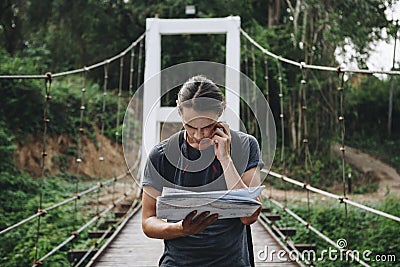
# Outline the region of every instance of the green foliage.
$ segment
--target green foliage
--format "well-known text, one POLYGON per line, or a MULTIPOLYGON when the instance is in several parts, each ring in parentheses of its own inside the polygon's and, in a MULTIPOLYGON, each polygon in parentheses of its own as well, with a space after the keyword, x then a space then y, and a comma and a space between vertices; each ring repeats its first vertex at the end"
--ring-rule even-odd
MULTIPOLYGON (((366 137, 372 133, 377 136, 385 136, 387 129, 387 118, 389 94, 391 79, 381 80, 378 79, 374 76, 352 76, 353 82, 348 84, 349 85, 346 89, 346 111, 347 115, 346 126, 348 130, 348 135, 349 139, 362 137, 366 137)), ((400 105, 396 104, 397 100, 400 99, 400 90, 394 90, 393 100, 394 98, 392 129, 394 133, 398 133, 400 129, 398 118, 400 117, 400 105)), ((394 87, 397 88, 399 83, 395 77, 393 77, 394 87)))
MULTIPOLYGON (((38 1, 4 0, 0 4, 0 48, 0 74, 42 74, 48 71, 57 72, 89 65, 103 60, 122 50, 145 31, 146 17, 185 18, 184 9, 186 4, 196 4, 197 17, 221 17, 236 15, 241 16, 241 27, 263 46, 278 55, 312 64, 336 66, 335 50, 349 43, 353 44, 360 67, 364 67, 371 41, 379 40, 382 27, 388 27, 388 33, 393 33, 393 26, 385 19, 384 8, 394 3, 384 1, 342 0, 332 1, 304 0, 297 21, 288 4, 296 1, 271 1, 267 4, 261 1, 200 1, 177 0, 157 1, 83 1, 46 0, 38 1), (270 7, 279 2, 277 22, 272 25, 268 13, 270 7)), ((339 136, 337 87, 339 83, 335 73, 305 71, 307 97, 308 135, 311 159, 305 168, 304 146, 295 148, 291 136, 292 125, 286 124, 290 119, 297 122, 302 101, 299 92, 302 74, 298 67, 282 64, 283 103, 285 116, 285 164, 276 160, 274 168, 293 177, 325 189, 341 183, 342 176, 341 163, 328 152, 332 143, 338 141, 339 136)), ((5 227, 18 219, 34 213, 37 206, 37 181, 32 181, 23 174, 14 175, 15 167, 12 161, 15 141, 23 143, 30 134, 40 136, 43 130, 44 80, 0 80, 1 105, 0 112, 0 151, 2 158, 0 165, 1 182, 4 198, 0 197, 2 212, 6 214, 0 224, 5 227)), ((372 77, 362 78, 361 86, 357 87, 358 76, 354 75, 346 82, 345 99, 346 142, 376 155, 400 169, 399 132, 400 105, 394 104, 392 138, 381 138, 386 125, 388 81, 382 81, 372 77)), ((53 79, 49 112, 50 122, 48 131, 51 136, 65 134, 74 141, 63 153, 52 158, 62 171, 68 170, 71 157, 77 156, 77 144, 80 115, 82 79, 76 75, 53 79)), ((105 114, 103 114, 103 69, 90 70, 86 83, 85 108, 83 119, 84 134, 96 142, 96 133, 104 122, 104 133, 110 140, 115 140, 118 76, 118 63, 108 65, 109 75, 105 114)), ((162 38, 162 67, 168 67, 185 61, 206 60, 224 63, 225 39, 222 35, 182 35, 162 38)), ((32 259, 35 225, 29 224, 14 232, 7 234, 7 242, 0 242, 1 265, 10 266, 29 265, 32 259)), ((264 55, 243 39, 241 70, 252 79, 265 92, 265 74, 264 55)), ((68 234, 69 209, 44 217, 48 229, 44 230, 49 239, 40 238, 40 249, 47 251, 68 234)), ((71 184, 78 178, 66 173, 62 179, 47 180, 45 193, 46 205, 59 201, 73 191, 71 184)), ((276 62, 269 58, 269 101, 278 129, 280 129, 280 111, 278 69, 276 62)), ((342 220, 342 215, 329 216, 333 209, 312 211, 316 221, 331 231, 335 222, 342 220)), ((371 180, 367 185, 354 183, 354 192, 361 193, 375 191, 378 183, 371 180)), ((51 266, 66 265, 65 258, 57 254, 51 259, 51 266)), ((360 175, 346 164, 346 173, 351 172, 355 182, 360 175)), ((249 119, 249 127, 255 135, 256 124, 249 119)), ((174 96, 170 96, 163 102, 174 105, 174 96)), ((355 224, 365 225, 362 214, 355 224)), ((124 84, 126 89, 128 75, 124 71, 124 84)), ((394 101, 400 98, 399 92, 395 90, 394 101)), ((139 47, 137 47, 135 61, 137 67, 139 47)), ((127 104, 123 99, 121 113, 127 104)), ((280 158, 281 151, 277 150, 276 159, 280 158)), ((140 137, 141 132, 134 132, 135 137, 140 137)), ((278 182, 275 186, 288 188, 278 182)), ((278 142, 283 142, 278 131, 278 142)), ((137 120, 134 129, 139 129, 137 120)), ((140 85, 140 77, 135 80, 140 85)))
POLYGON ((61 154, 62 155, 57 155, 52 158, 52 163, 56 165, 61 172, 63 172, 67 171, 70 166, 70 158, 68 156, 61 154))
MULTIPOLYGON (((35 80, 0 79, 0 92, 2 96, 2 104, 0 111, 0 120, 5 122, 7 127, 17 136, 22 136, 28 132, 38 132, 42 127, 42 118, 43 110, 42 106, 44 101, 40 91, 44 88, 44 83, 42 87, 39 81, 35 80)), ((36 73, 36 72, 31 59, 27 58, 10 57, 7 53, 0 49, 0 68, 3 75, 27 74, 36 73)))
MULTIPOLYGON (((0 229, 4 229, 13 224, 36 213, 37 208, 39 204, 39 189, 42 182, 42 178, 34 180, 22 173, 18 174, 10 174, 2 172, 0 175, 0 185, 2 189, 2 193, 0 196, 0 211, 2 215, 0 222, 0 229)), ((45 216, 41 217, 41 234, 39 240, 39 255, 40 257, 51 250, 65 239, 70 236, 71 232, 84 224, 93 214, 89 211, 84 211, 82 205, 84 200, 80 200, 77 207, 78 213, 75 213, 74 202, 50 211, 45 216)), ((29 266, 33 262, 37 227, 37 218, 21 227, 13 230, 0 237, 0 265, 5 267, 18 266, 29 266)), ((67 173, 60 177, 49 177, 44 180, 43 207, 45 208, 66 199, 72 195, 75 189, 75 181, 83 179, 67 173)), ((69 264, 66 258, 66 251, 76 244, 84 243, 87 238, 87 232, 83 232, 77 240, 63 248, 56 254, 45 261, 44 266, 65 266, 69 264)), ((93 183, 84 182, 83 187, 91 187, 93 183)))
MULTIPOLYGON (((360 81, 349 88, 346 93, 346 130, 347 142, 351 145, 375 156, 394 167, 399 171, 400 169, 400 146, 398 141, 400 134, 400 106, 397 102, 400 97, 400 90, 394 90, 393 100, 392 127, 392 132, 390 136, 387 133, 387 116, 388 108, 389 90, 392 81, 390 79, 380 80, 373 76, 362 76, 353 78, 360 81)), ((398 88, 398 80, 393 76, 394 88, 398 88)))
POLYGON ((367 184, 363 184, 355 188, 353 191, 354 194, 364 194, 368 193, 375 192, 379 189, 379 183, 375 182, 373 183, 367 184))
POLYGON ((15 168, 15 164, 13 160, 13 155, 15 148, 15 146, 13 142, 14 141, 14 137, 11 133, 7 128, 4 122, 0 120, 0 155, 2 155, 2 159, 0 163, 0 172, 13 170, 15 168))
MULTIPOLYGON (((2 94, 2 107, 0 110, 0 120, 5 122, 2 128, 6 127, 17 136, 19 140, 23 142, 28 133, 39 134, 43 131, 43 124, 42 119, 44 107, 44 85, 43 81, 33 80, 18 80, 0 79, 0 90, 2 94)), ((62 79, 53 80, 51 90, 52 99, 49 103, 49 111, 48 116, 50 120, 48 131, 51 135, 68 134, 76 139, 80 125, 81 90, 82 82, 79 78, 73 76, 62 79)), ((98 84, 88 81, 86 85, 86 107, 83 118, 83 127, 89 136, 94 134, 94 127, 100 128, 103 99, 103 94, 98 84)), ((10 57, 3 51, 0 55, 2 74, 20 74, 35 73, 36 57, 28 58, 10 57)), ((106 133, 110 138, 115 138, 115 133, 117 102, 117 97, 115 91, 111 89, 106 97, 107 105, 104 121, 106 133)), ((128 104, 126 99, 122 101, 121 110, 121 115, 124 111, 124 107, 128 104)))
MULTIPOLYGON (((398 245, 400 241, 400 229, 397 222, 359 209, 348 205, 348 215, 347 218, 343 204, 335 202, 329 201, 324 201, 324 203, 318 203, 312 204, 310 212, 310 221, 312 226, 326 235, 335 242, 339 239, 346 239, 349 249, 353 250, 357 250, 361 253, 366 250, 373 251, 369 258, 373 258, 376 255, 395 255, 398 263, 400 256, 398 245)), ((335 249, 312 232, 305 227, 301 225, 290 216, 284 213, 280 223, 287 227, 296 227, 298 233, 291 239, 296 243, 315 243, 317 246, 317 257, 321 256, 322 250, 335 249)), ((370 203, 366 205, 396 216, 400 216, 400 199, 392 197, 388 197, 380 203, 370 203)), ((344 261, 337 260, 332 262, 325 253, 324 260, 313 262, 318 266, 342 266, 346 264, 344 261)), ((308 213, 306 205, 292 204, 288 207, 307 221, 308 213)), ((372 266, 382 266, 382 263, 374 262, 366 262, 372 266)), ((399 266, 395 263, 390 263, 391 266, 399 266)), ((339 253, 334 254, 339 258, 339 253)))

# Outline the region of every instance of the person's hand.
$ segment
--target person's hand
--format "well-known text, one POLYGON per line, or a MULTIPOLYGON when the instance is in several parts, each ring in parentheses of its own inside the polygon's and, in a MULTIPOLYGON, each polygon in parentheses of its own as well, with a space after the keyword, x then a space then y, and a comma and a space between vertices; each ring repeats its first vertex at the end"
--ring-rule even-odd
POLYGON ((211 213, 207 211, 202 213, 196 217, 197 211, 195 210, 188 214, 183 221, 180 222, 182 226, 182 230, 185 235, 197 234, 203 231, 206 227, 215 222, 218 218, 218 214, 216 214, 208 215, 211 213))
POLYGON ((240 219, 242 223, 246 225, 250 225, 257 221, 258 217, 262 210, 262 206, 260 206, 251 216, 245 217, 241 217, 240 219))
POLYGON ((229 125, 225 123, 218 123, 216 129, 214 130, 214 134, 212 138, 211 138, 214 143, 214 148, 217 159, 221 162, 225 160, 229 160, 230 158, 230 154, 231 136, 230 132, 229 125))

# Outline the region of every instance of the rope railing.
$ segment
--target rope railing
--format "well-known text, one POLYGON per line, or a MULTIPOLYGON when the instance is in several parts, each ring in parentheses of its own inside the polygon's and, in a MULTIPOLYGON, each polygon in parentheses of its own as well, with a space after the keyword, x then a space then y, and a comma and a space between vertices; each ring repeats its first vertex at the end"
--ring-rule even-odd
POLYGON ((395 216, 382 211, 377 210, 359 203, 349 200, 348 198, 325 191, 312 186, 310 184, 302 182, 296 180, 280 174, 262 169, 261 172, 274 177, 279 178, 284 181, 305 189, 318 194, 331 198, 338 200, 341 202, 346 203, 353 206, 364 210, 387 218, 395 221, 400 222, 400 217, 395 216))
MULTIPOLYGON (((46 135, 47 125, 50 121, 48 118, 48 103, 51 98, 50 93, 50 88, 52 79, 73 74, 83 73, 82 84, 82 88, 80 112, 80 122, 78 146, 78 155, 76 161, 76 165, 77 173, 79 173, 79 166, 82 161, 82 155, 81 134, 83 134, 83 115, 85 108, 86 74, 91 70, 103 66, 105 70, 105 79, 103 97, 102 122, 101 133, 103 142, 104 134, 105 98, 107 91, 107 77, 108 79, 107 68, 110 63, 120 59, 120 73, 119 90, 118 99, 121 95, 122 86, 123 60, 125 55, 131 52, 131 75, 133 75, 133 58, 132 54, 136 46, 140 43, 139 58, 139 64, 141 60, 145 33, 144 33, 123 51, 116 55, 95 64, 78 69, 52 74, 48 72, 44 75, 0 75, 0 79, 44 79, 46 90, 46 100, 43 118, 44 126, 42 160, 41 164, 42 174, 39 206, 36 214, 22 220, 0 231, 0 236, 5 234, 27 223, 37 219, 38 223, 34 252, 35 254, 33 266, 40 265, 43 260, 52 255, 61 248, 76 238, 79 233, 94 223, 102 214, 96 213, 97 217, 94 218, 65 240, 46 255, 39 259, 39 239, 41 235, 41 217, 45 215, 50 211, 68 204, 75 201, 75 217, 72 229, 76 229, 76 221, 77 201, 83 196, 96 191, 98 192, 101 187, 114 185, 113 200, 114 204, 120 202, 120 198, 116 203, 114 197, 116 181, 120 180, 130 174, 130 170, 105 182, 99 180, 98 184, 86 190, 79 192, 78 181, 76 183, 74 195, 47 208, 42 208, 43 182, 45 175, 44 160, 47 155, 46 150, 46 135)), ((120 98, 118 100, 118 110, 116 141, 119 135, 118 130, 119 126, 120 98)), ((103 161, 103 146, 101 141, 100 149, 100 161, 103 161)), ((141 81, 140 76, 141 75, 140 68, 140 64, 137 82, 141 81)), ((111 207, 104 212, 104 214, 109 211, 111 207)), ((125 192, 123 199, 127 196, 125 192)), ((130 85, 133 79, 131 78, 130 85)), ((132 90, 132 85, 129 89, 132 90)), ((101 172, 99 177, 102 177, 101 172)))
MULTIPOLYGON (((124 56, 134 47, 145 38, 145 33, 142 34, 142 35, 129 46, 124 50, 118 54, 112 57, 102 61, 89 66, 73 70, 58 73, 52 74, 52 78, 58 77, 81 73, 87 71, 103 66, 112 62, 124 56)), ((47 75, 0 75, 0 79, 46 79, 47 75)))
POLYGON ((263 53, 277 60, 302 68, 318 70, 325 71, 330 71, 337 72, 339 71, 344 72, 348 72, 364 74, 379 74, 396 75, 400 75, 400 71, 390 71, 376 70, 356 69, 336 67, 324 66, 317 65, 307 64, 303 62, 299 62, 279 56, 271 52, 263 47, 252 38, 241 28, 240 31, 244 37, 256 47, 263 53))
POLYGON ((112 178, 102 183, 98 183, 98 184, 71 197, 53 205, 47 208, 43 209, 39 211, 35 214, 9 227, 1 231, 0 232, 0 236, 30 221, 31 221, 37 217, 40 216, 47 214, 49 211, 65 205, 73 201, 102 187, 108 186, 112 184, 114 180, 119 180, 125 177, 131 173, 128 170, 126 173, 122 174, 117 177, 112 178))
POLYGON ((132 204, 127 213, 124 217, 124 219, 119 221, 115 224, 107 228, 104 232, 92 245, 82 257, 74 266, 77 267, 84 263, 85 261, 90 255, 105 238, 111 233, 113 229, 119 228, 120 225, 124 222, 130 219, 134 212, 137 208, 138 201, 136 199, 132 204))
POLYGON ((132 191, 132 189, 131 189, 127 192, 126 192, 112 204, 111 204, 104 210, 99 214, 98 214, 76 231, 72 232, 72 234, 66 239, 61 243, 49 252, 38 260, 31 266, 34 267, 42 265, 43 261, 47 258, 53 255, 63 247, 74 239, 82 232, 90 226, 100 218, 104 217, 108 212, 115 208, 117 204, 118 204, 126 198, 132 191))
MULTIPOLYGON (((335 242, 318 230, 309 223, 299 216, 294 212, 281 203, 269 196, 269 200, 276 206, 283 210, 295 219, 305 226, 305 227, 313 232, 326 242, 338 249, 341 253, 345 253, 350 250, 347 248, 345 249, 341 247, 335 242)), ((349 253, 345 255, 347 255, 357 262, 364 266, 369 267, 370 265, 361 260, 352 253, 349 253)))
POLYGON ((278 245, 282 248, 290 255, 294 252, 298 255, 300 255, 301 260, 295 258, 296 263, 302 267, 304 267, 304 266, 301 261, 305 262, 309 266, 310 262, 302 256, 298 249, 295 246, 294 242, 290 240, 287 236, 283 235, 279 228, 270 220, 262 213, 261 213, 259 218, 258 221, 269 233, 278 243, 278 245), (285 240, 286 245, 281 241, 285 240), (276 232, 279 236, 279 237, 275 234, 276 232), (275 233, 272 231, 274 229, 275 233), (265 224, 268 223, 269 225, 265 224))
MULTIPOLYGON (((40 167, 41 171, 39 191, 39 200, 38 207, 37 211, 41 213, 43 212, 43 200, 44 182, 46 170, 45 169, 47 153, 47 137, 48 127, 50 122, 49 113, 49 103, 51 99, 51 89, 52 77, 51 73, 46 73, 45 86, 45 99, 43 115, 43 126, 44 124, 43 130, 42 149, 40 167)), ((39 252, 38 245, 40 236, 41 224, 41 218, 39 215, 37 218, 37 227, 35 241, 35 256, 34 261, 36 261, 39 252)))

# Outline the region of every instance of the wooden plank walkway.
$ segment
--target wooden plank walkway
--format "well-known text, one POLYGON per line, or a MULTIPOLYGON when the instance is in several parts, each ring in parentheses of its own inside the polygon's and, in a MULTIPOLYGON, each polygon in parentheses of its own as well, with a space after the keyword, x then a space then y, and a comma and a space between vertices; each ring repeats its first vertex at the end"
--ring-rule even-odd
MULTIPOLYGON (((146 237, 142 231, 141 224, 141 210, 139 210, 137 214, 129 221, 125 227, 96 262, 94 266, 101 267, 115 267, 138 266, 142 267, 153 266, 158 266, 158 261, 163 251, 163 241, 158 239, 151 239, 146 237)), ((286 261, 279 261, 276 256, 272 260, 268 259, 264 261, 257 259, 257 253, 261 250, 265 250, 266 246, 270 252, 273 250, 277 251, 281 249, 273 238, 268 233, 259 222, 252 225, 252 232, 256 265, 258 267, 262 267, 266 266, 270 267, 275 266, 282 266, 286 267, 293 266, 299 266, 295 263, 286 261)), ((261 256, 266 257, 263 253, 261 256)))

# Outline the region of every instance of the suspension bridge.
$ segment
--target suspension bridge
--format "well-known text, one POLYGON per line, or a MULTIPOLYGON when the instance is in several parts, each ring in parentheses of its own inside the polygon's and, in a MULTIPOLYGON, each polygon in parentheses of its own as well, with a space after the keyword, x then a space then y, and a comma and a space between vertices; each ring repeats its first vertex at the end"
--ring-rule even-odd
MULTIPOLYGON (((306 70, 313 70, 329 72, 339 77, 337 81, 337 91, 339 99, 338 127, 340 127, 343 193, 339 195, 312 186, 308 176, 302 182, 282 174, 267 170, 262 170, 268 181, 278 180, 302 189, 306 192, 308 208, 312 204, 310 200, 311 193, 335 200, 342 205, 347 220, 349 206, 400 223, 400 218, 349 199, 347 186, 347 176, 345 172, 345 134, 344 113, 345 73, 400 75, 400 71, 382 71, 351 69, 336 67, 313 65, 288 59, 271 52, 252 39, 250 35, 240 28, 240 19, 236 17, 228 18, 214 19, 218 26, 211 29, 208 24, 209 19, 169 20, 151 19, 148 24, 157 24, 161 27, 155 33, 148 30, 123 51, 94 65, 59 73, 47 73, 43 75, 1 75, 0 79, 40 79, 44 81, 43 138, 41 161, 40 195, 37 212, 31 216, 13 224, 0 231, 0 236, 6 236, 9 232, 21 230, 24 224, 36 229, 35 245, 32 249, 34 253, 32 266, 45 266, 48 259, 57 255, 65 255, 73 266, 156 266, 163 250, 162 240, 148 239, 141 230, 140 177, 141 166, 146 155, 142 153, 143 147, 137 147, 134 163, 125 170, 112 170, 116 174, 111 177, 105 177, 102 163, 108 160, 104 146, 105 132, 104 116, 106 116, 107 98, 110 89, 108 84, 110 65, 119 63, 118 74, 112 75, 119 78, 117 117, 115 128, 115 149, 121 152, 121 118, 123 109, 122 100, 125 90, 129 99, 141 83, 160 70, 160 65, 143 76, 142 69, 146 58, 145 69, 159 59, 153 59, 151 47, 159 45, 152 42, 163 34, 200 33, 210 33, 227 34, 227 66, 240 68, 240 59, 228 59, 228 53, 240 54, 240 38, 244 39, 245 49, 249 45, 258 50, 265 56, 265 80, 263 80, 267 101, 270 77, 267 65, 276 64, 278 71, 278 78, 280 106, 279 112, 281 143, 280 161, 284 163, 285 127, 285 117, 282 64, 287 64, 298 68, 301 75, 298 88, 301 95, 304 125, 307 126, 307 81, 306 70), (90 70, 103 68, 104 74, 102 97, 103 103, 98 152, 99 166, 97 184, 84 189, 77 180, 75 190, 70 197, 50 206, 43 206, 44 191, 43 182, 46 177, 48 127, 58 127, 51 124, 49 117, 49 107, 51 103, 51 86, 59 79, 72 75, 81 75, 82 86, 81 93, 80 124, 78 128, 77 153, 75 163, 76 175, 80 175, 81 166, 84 162, 84 153, 82 149, 82 140, 85 134, 84 123, 87 102, 86 91, 86 84, 90 70), (96 209, 92 217, 83 226, 71 221, 75 228, 65 240, 51 248, 42 248, 39 241, 47 237, 43 234, 44 218, 64 206, 73 205, 75 214, 87 203, 86 211, 96 209), (74 248, 74 241, 86 237, 85 247, 74 248), (129 85, 125 89, 123 79, 129 80, 129 85), (161 22, 168 23, 170 28, 163 27, 161 22), (198 27, 187 28, 192 23, 198 27), (123 62, 129 61, 128 68, 123 62), (84 198, 94 200, 84 202, 84 198), (128 77, 124 77, 124 73, 128 73, 128 77)), ((304 227, 312 235, 322 240, 343 254, 355 249, 348 244, 344 246, 323 233, 322 229, 316 229, 306 214, 297 214, 287 207, 287 196, 283 204, 273 196, 271 186, 270 192, 263 192, 266 204, 257 222, 252 225, 252 249, 256 266, 310 266, 319 265, 303 255, 301 251, 316 251, 316 244, 296 244, 291 237, 295 235, 299 228, 304 227), (284 214, 298 221, 298 228, 284 227, 279 222, 284 214), (286 251, 285 257, 266 259, 266 246, 272 251, 286 251)), ((307 127, 304 127, 303 138, 305 165, 310 163, 310 156, 307 127)), ((369 266, 368 262, 350 252, 349 259, 363 266, 369 266)), ((151 125, 142 135, 151 135, 160 140, 155 128, 151 125)), ((144 103, 134 108, 143 108, 146 114, 146 107, 144 103)), ((252 60, 254 73, 256 60, 252 60)), ((145 95, 143 101, 150 95, 145 95)), ((250 121, 250 117, 243 120, 250 121)))

